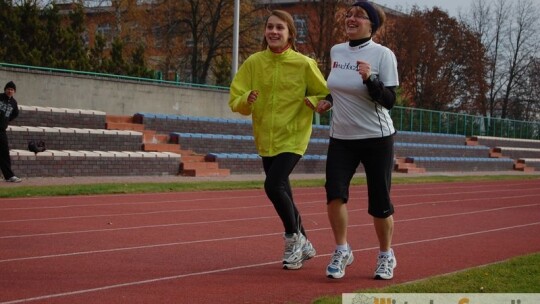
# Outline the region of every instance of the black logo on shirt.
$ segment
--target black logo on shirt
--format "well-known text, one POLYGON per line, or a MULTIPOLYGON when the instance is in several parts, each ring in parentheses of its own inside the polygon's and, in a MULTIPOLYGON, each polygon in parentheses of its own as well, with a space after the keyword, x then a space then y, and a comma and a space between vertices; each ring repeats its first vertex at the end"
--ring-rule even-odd
POLYGON ((336 69, 334 68, 340 69, 356 71, 358 71, 358 66, 357 64, 353 64, 349 62, 344 63, 340 63, 336 61, 334 63, 333 61, 332 69, 336 69))

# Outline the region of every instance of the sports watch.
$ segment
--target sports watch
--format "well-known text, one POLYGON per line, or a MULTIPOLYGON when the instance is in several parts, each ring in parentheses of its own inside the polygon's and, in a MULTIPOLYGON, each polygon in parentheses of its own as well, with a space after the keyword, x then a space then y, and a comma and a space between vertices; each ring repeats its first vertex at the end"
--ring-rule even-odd
POLYGON ((362 82, 365 84, 370 83, 374 83, 374 81, 378 79, 377 75, 372 73, 367 79, 362 82))

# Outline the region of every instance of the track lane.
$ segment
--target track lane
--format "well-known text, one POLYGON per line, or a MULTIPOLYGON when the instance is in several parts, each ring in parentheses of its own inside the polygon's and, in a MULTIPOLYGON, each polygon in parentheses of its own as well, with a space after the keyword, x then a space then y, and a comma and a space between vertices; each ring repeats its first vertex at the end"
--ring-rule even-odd
MULTIPOLYGON (((74 222, 90 220, 105 214, 120 196, 107 203, 102 196, 94 198, 104 209, 86 218, 71 219, 72 214, 49 220, 26 221, 27 216, 40 217, 44 208, 31 207, 20 221, 1 212, 3 223, 18 226, 0 237, 0 273, 3 290, 0 301, 20 300, 38 297, 34 302, 59 303, 92 303, 99 298, 109 303, 146 303, 150 302, 177 303, 187 292, 195 303, 208 303, 212 301, 223 303, 282 303, 287 300, 305 302, 319 295, 346 292, 369 285, 377 286, 413 280, 423 276, 445 273, 497 261, 525 253, 539 251, 536 237, 540 231, 539 181, 529 181, 502 188, 502 183, 436 185, 431 199, 419 191, 427 187, 393 187, 396 204, 396 233, 394 246, 400 262, 393 282, 379 282, 370 279, 377 245, 370 219, 365 213, 365 189, 356 186, 353 191, 354 201, 351 205, 351 240, 358 262, 349 268, 346 280, 330 281, 324 277, 324 270, 333 246, 320 189, 298 189, 296 197, 310 238, 320 253, 300 271, 282 271, 278 265, 283 245, 277 216, 264 197, 251 190, 234 196, 233 213, 239 215, 238 219, 231 218, 231 213, 222 208, 223 192, 206 200, 197 194, 208 218, 196 211, 189 217, 182 216, 190 211, 175 212, 169 223, 159 227, 144 227, 138 223, 149 217, 145 224, 159 226, 159 217, 168 219, 167 212, 156 217, 155 212, 166 206, 171 209, 193 205, 154 195, 159 203, 151 203, 147 196, 137 204, 121 202, 122 207, 135 206, 141 215, 117 215, 112 230, 84 231, 93 223, 77 226, 74 222), (432 254, 418 265, 417 250, 432 254), (292 282, 299 285, 292 293, 286 286, 292 282), (507 189, 519 189, 513 196, 507 189), (55 226, 52 232, 46 232, 49 226, 55 226), (238 204, 244 197, 246 205, 238 204), (254 215, 259 216, 251 220, 245 220, 254 215)), ((56 209, 77 209, 79 215, 85 214, 87 206, 56 209)), ((50 202, 53 208, 67 202, 50 202)), ((1 201, 0 208, 6 208, 6 202, 1 201)), ((88 199, 83 205, 92 204, 88 199)))

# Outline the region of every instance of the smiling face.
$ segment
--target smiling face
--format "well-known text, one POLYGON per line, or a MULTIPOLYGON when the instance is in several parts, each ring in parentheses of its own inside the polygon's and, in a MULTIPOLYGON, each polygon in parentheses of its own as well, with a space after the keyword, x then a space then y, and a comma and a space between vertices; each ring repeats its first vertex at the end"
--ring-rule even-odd
POLYGON ((289 29, 286 22, 276 16, 273 15, 268 18, 265 29, 265 38, 269 48, 275 52, 280 52, 284 50, 289 44, 289 38, 290 36, 289 29))
POLYGON ((371 37, 371 22, 366 11, 358 6, 353 6, 346 12, 345 23, 345 31, 347 35, 350 40, 356 40, 371 37))

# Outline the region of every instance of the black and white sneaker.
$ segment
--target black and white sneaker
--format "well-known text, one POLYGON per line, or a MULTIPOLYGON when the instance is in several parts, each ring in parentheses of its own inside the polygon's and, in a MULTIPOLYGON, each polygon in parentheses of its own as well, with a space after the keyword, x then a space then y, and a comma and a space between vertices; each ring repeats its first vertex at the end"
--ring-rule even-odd
POLYGON ((378 257, 376 269, 374 275, 374 279, 383 280, 388 280, 393 278, 393 271, 397 266, 397 261, 392 251, 392 255, 379 255, 378 257))
POLYGON ((303 262, 312 258, 316 255, 316 251, 312 244, 309 240, 305 239, 307 240, 302 248, 302 256, 300 261, 293 263, 283 263, 283 268, 286 269, 294 270, 299 269, 303 266, 303 262))
POLYGON ((284 235, 285 245, 283 257, 282 262, 283 260, 283 269, 297 269, 301 267, 301 263, 299 267, 297 264, 302 262, 302 258, 303 254, 302 250, 306 243, 307 239, 301 234, 295 233, 291 236, 284 235))

